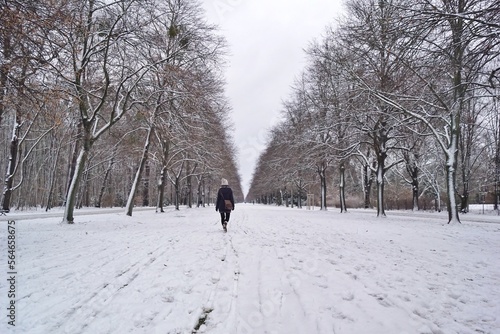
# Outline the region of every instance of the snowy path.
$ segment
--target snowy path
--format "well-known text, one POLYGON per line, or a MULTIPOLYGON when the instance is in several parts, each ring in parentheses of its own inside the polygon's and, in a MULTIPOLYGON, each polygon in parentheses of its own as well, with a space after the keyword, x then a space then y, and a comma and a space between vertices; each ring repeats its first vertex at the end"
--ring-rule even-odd
MULTIPOLYGON (((214 207, 167 212, 162 214, 146 211, 135 212, 132 218, 120 213, 80 216, 75 225, 61 225, 58 218, 17 220, 18 279, 17 290, 17 333, 26 333, 230 333, 457 333, 500 333, 500 225, 469 222, 454 226, 445 225, 443 218, 411 217, 402 215, 381 219, 359 212, 344 214, 239 204, 233 214, 226 234, 222 233, 214 207)), ((1 261, 6 264, 6 221, 1 221, 1 261)), ((2 275, 0 293, 3 302, 7 293, 2 275)), ((8 325, 5 319, 0 325, 0 333, 8 325)))

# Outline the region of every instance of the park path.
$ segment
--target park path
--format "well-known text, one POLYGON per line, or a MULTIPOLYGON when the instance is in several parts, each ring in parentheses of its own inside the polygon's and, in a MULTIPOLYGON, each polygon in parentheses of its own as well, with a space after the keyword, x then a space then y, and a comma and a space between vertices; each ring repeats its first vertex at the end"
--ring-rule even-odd
MULTIPOLYGON (((159 215, 152 210, 135 212, 132 218, 116 212, 104 214, 79 216, 75 225, 62 225, 57 217, 20 220, 17 224, 18 278, 17 293, 17 330, 24 333, 210 333, 269 334, 292 333, 419 333, 494 332, 499 329, 500 267, 497 258, 500 247, 500 226, 474 223, 450 226, 440 219, 405 215, 378 219, 365 213, 344 214, 267 206, 237 204, 226 233, 222 232, 218 216, 213 207, 173 210, 159 215)), ((2 284, 0 292, 3 297, 7 292, 2 284)), ((2 256, 7 253, 2 239, 2 256)))

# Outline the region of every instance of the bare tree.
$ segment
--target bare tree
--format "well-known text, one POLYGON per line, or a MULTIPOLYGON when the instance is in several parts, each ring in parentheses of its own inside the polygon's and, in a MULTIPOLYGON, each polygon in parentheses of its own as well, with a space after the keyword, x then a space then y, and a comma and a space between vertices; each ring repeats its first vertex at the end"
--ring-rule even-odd
MULTIPOLYGON (((80 146, 75 168, 68 191, 65 212, 63 220, 68 223, 72 223, 76 196, 87 159, 94 143, 127 113, 141 103, 143 97, 135 94, 146 73, 153 67, 142 58, 138 50, 142 47, 140 34, 151 21, 151 9, 155 7, 155 1, 147 2, 128 0, 119 1, 109 4, 99 1, 68 1, 63 4, 61 22, 58 30, 49 36, 49 43, 57 54, 57 61, 51 63, 52 76, 65 83, 67 94, 73 97, 73 107, 78 114, 81 128, 80 146)), ((159 58, 156 63, 163 63, 166 58, 159 58)))
MULTIPOLYGON (((363 86, 368 86, 382 92, 394 94, 405 91, 408 87, 406 79, 407 72, 401 62, 401 58, 406 57, 407 52, 413 52, 407 45, 407 39, 401 33, 401 10, 391 1, 364 1, 352 0, 347 3, 349 19, 341 25, 342 48, 344 52, 344 65, 349 69, 348 73, 353 81, 358 83, 358 89, 363 90, 363 86)), ((358 120, 358 130, 363 136, 358 154, 363 158, 365 166, 375 169, 377 188, 377 216, 385 216, 384 196, 385 174, 392 167, 400 163, 402 159, 397 158, 397 151, 402 149, 397 138, 406 120, 397 116, 397 110, 389 104, 384 101, 374 98, 369 91, 359 95, 363 101, 357 105, 363 108, 365 112, 357 113, 358 120), (362 146, 370 147, 375 155, 375 167, 365 153, 366 149, 362 146)))
MULTIPOLYGON (((214 27, 205 24, 200 16, 201 10, 199 4, 186 1, 174 0, 159 4, 155 9, 157 16, 162 16, 163 20, 154 20, 150 30, 144 30, 143 39, 156 43, 147 48, 144 56, 155 70, 150 71, 145 92, 152 91, 148 109, 152 111, 148 119, 146 141, 127 204, 127 214, 131 216, 136 189, 148 157, 149 147, 154 132, 163 120, 167 120, 167 124, 174 123, 185 124, 185 117, 188 113, 193 118, 198 110, 192 108, 188 111, 189 106, 194 104, 192 101, 207 95, 201 94, 195 82, 200 80, 200 73, 207 70, 206 66, 212 66, 219 61, 224 43, 223 39, 214 36, 214 27), (162 58, 166 59, 158 66, 153 66, 162 58), (166 112, 169 116, 165 117, 166 112)), ((170 140, 164 137, 161 143, 170 140)), ((168 149, 164 149, 163 153, 168 153, 168 149)))
POLYGON ((493 50, 498 48, 498 37, 493 37, 492 30, 497 29, 495 26, 485 25, 483 19, 487 21, 491 18, 492 2, 485 0, 469 0, 451 1, 445 0, 439 3, 426 2, 417 7, 413 6, 407 11, 415 14, 408 24, 415 27, 414 32, 421 52, 420 59, 427 59, 428 62, 418 62, 418 67, 408 64, 422 83, 423 94, 415 99, 417 107, 410 109, 397 102, 390 94, 376 93, 378 98, 393 107, 425 123, 432 132, 446 158, 447 209, 449 223, 460 222, 456 200, 456 179, 462 122, 464 114, 470 104, 474 91, 481 88, 481 80, 485 85, 487 78, 481 71, 498 54, 493 50), (438 78, 451 77, 450 81, 444 82, 438 78), (439 117, 440 122, 432 123, 439 117), (435 64, 447 64, 440 67, 435 64))
MULTIPOLYGON (((29 133, 39 115, 45 111, 48 103, 42 95, 43 87, 37 70, 52 58, 44 53, 45 40, 39 37, 54 27, 54 15, 45 13, 43 3, 30 4, 13 1, 5 1, 0 4, 0 16, 2 23, 0 30, 0 47, 2 51, 0 61, 0 125, 5 114, 10 111, 14 113, 12 124, 12 134, 9 146, 9 154, 4 186, 2 194, 2 210, 10 211, 12 191, 20 186, 14 186, 14 176, 19 169, 18 162, 26 161, 28 157, 20 158, 20 145, 29 137, 29 133)), ((27 151, 32 153, 33 147, 27 151)), ((54 125, 48 127, 53 130, 54 125)), ((40 143, 40 139, 34 142, 40 143)))

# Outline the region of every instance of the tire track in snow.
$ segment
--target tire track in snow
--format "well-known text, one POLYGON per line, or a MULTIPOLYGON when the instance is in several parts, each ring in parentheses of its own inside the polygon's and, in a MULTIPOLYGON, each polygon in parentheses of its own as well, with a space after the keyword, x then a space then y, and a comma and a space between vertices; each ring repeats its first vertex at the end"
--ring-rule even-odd
POLYGON ((309 221, 299 222, 295 217, 288 217, 287 225, 290 229, 288 238, 282 238, 283 242, 280 251, 285 256, 281 255, 284 271, 286 274, 282 279, 282 286, 286 288, 283 291, 284 295, 283 308, 279 316, 283 319, 288 319, 288 323, 282 321, 282 331, 285 327, 287 331, 294 330, 298 332, 307 332, 316 327, 315 333, 333 333, 332 328, 325 329, 318 320, 322 317, 320 310, 310 306, 315 304, 314 299, 311 295, 312 287, 319 292, 316 294, 320 296, 325 294, 327 286, 322 280, 320 268, 324 269, 324 264, 320 263, 320 253, 324 246, 321 238, 315 236, 311 237, 310 234, 314 231, 309 221), (290 319, 289 313, 300 310, 300 313, 294 313, 294 317, 290 319))
MULTIPOLYGON (((105 259, 95 258, 96 266, 84 266, 80 265, 80 262, 87 263, 88 259, 81 255, 82 250, 76 249, 72 249, 77 255, 75 258, 62 261, 58 260, 54 260, 54 257, 51 258, 46 256, 46 253, 42 253, 37 259, 41 261, 64 263, 70 262, 73 267, 80 268, 85 268, 86 272, 68 272, 66 266, 61 265, 49 267, 42 267, 41 271, 50 272, 57 270, 63 271, 59 277, 64 282, 65 286, 69 286, 81 283, 83 277, 92 277, 102 272, 103 268, 109 267, 110 263, 115 263, 130 256, 125 252, 115 256, 111 259, 105 259)), ((104 248, 95 250, 95 254, 108 254, 109 245, 104 248)), ((33 291, 28 295, 22 296, 19 300, 30 298, 32 295, 43 291, 43 288, 37 291, 33 291)), ((28 272, 26 276, 30 280, 33 276, 28 272)))
MULTIPOLYGON (((216 223, 211 221, 204 225, 190 224, 189 212, 185 212, 187 223, 173 227, 179 236, 175 238, 175 242, 169 250, 164 264, 156 264, 156 268, 152 267, 151 272, 157 275, 151 280, 145 280, 143 276, 135 285, 140 284, 147 286, 145 290, 135 291, 139 304, 143 305, 144 312, 132 314, 129 324, 123 324, 118 332, 122 332, 132 327, 137 331, 142 332, 147 329, 161 333, 191 333, 198 324, 200 319, 210 312, 199 300, 207 298, 207 292, 219 281, 215 268, 219 267, 225 253, 223 241, 220 237, 221 231, 215 231, 213 227, 216 223), (158 305, 152 309, 151 304, 158 305)), ((117 305, 121 301, 126 303, 127 299, 121 297, 112 303, 117 305)))
MULTIPOLYGON (((228 232, 221 235, 224 243, 224 251, 219 268, 217 270, 217 282, 210 291, 206 300, 207 300, 202 308, 203 312, 199 315, 199 319, 202 319, 210 333, 234 333, 236 328, 236 312, 240 271, 238 253, 234 245, 233 238, 233 234, 238 234, 241 229, 239 228, 236 220, 233 220, 228 227, 228 232)), ((194 329, 193 333, 198 332, 194 329)))
POLYGON ((70 228, 58 224, 50 225, 41 225, 43 229, 29 229, 30 223, 23 223, 23 244, 20 248, 22 259, 22 274, 19 283, 24 289, 20 289, 19 306, 23 311, 24 316, 21 320, 21 326, 47 333, 56 324, 65 322, 64 316, 75 307, 76 303, 89 296, 89 292, 101 290, 104 286, 103 282, 113 281, 114 277, 122 272, 119 268, 126 268, 134 264, 138 254, 132 250, 144 248, 144 229, 138 229, 139 224, 126 223, 125 227, 134 231, 122 229, 122 222, 118 221, 98 228, 87 228, 85 223, 75 225, 70 228), (46 310, 32 306, 43 303, 48 300, 54 301, 46 310))
MULTIPOLYGON (((287 269, 287 262, 291 255, 286 251, 290 250, 283 246, 281 229, 284 227, 274 223, 272 217, 266 216, 267 212, 254 216, 249 219, 246 210, 242 210, 243 222, 244 226, 238 226, 242 232, 234 235, 234 243, 244 251, 240 255, 241 262, 244 263, 240 277, 240 286, 238 298, 235 302, 238 306, 236 314, 236 328, 230 333, 282 333, 284 328, 301 328, 300 324, 303 316, 293 317, 293 323, 300 326, 289 326, 281 320, 290 316, 284 314, 291 310, 295 311, 300 302, 285 291, 283 288, 293 295, 291 284, 288 280, 291 273, 287 269)), ((291 240, 289 244, 297 241, 291 240)), ((237 222, 242 225, 241 221, 237 222)))
POLYGON ((98 290, 78 301, 67 313, 62 316, 63 320, 57 323, 53 328, 52 332, 56 332, 63 327, 65 333, 72 333, 84 332, 91 322, 103 309, 105 305, 130 284, 148 267, 166 252, 166 250, 160 251, 163 247, 161 245, 153 251, 148 253, 149 257, 138 261, 118 274, 114 278, 114 283, 106 283, 98 290))

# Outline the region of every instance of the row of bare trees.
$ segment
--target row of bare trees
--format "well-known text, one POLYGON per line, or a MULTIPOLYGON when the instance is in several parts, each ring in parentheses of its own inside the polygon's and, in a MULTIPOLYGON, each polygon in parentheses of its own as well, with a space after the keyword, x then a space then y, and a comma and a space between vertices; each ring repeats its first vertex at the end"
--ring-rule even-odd
POLYGON ((500 4, 493 0, 347 0, 346 5, 346 18, 327 30, 323 38, 311 44, 307 51, 308 65, 293 86, 293 92, 283 105, 283 122, 272 130, 267 148, 261 156, 254 174, 248 200, 279 199, 285 189, 287 194, 296 193, 301 200, 305 192, 319 191, 321 209, 327 209, 327 185, 337 184, 338 204, 343 213, 346 209, 346 190, 363 193, 365 207, 370 207, 372 186, 376 184, 376 204, 378 216, 385 216, 385 189, 387 184, 394 187, 401 183, 407 184, 411 192, 413 209, 418 211, 420 198, 434 196, 438 210, 441 194, 445 194, 449 222, 459 222, 459 211, 467 212, 471 191, 490 196, 498 210, 500 175, 500 111, 498 107, 500 84, 500 4))
POLYGON ((124 206, 128 215, 132 215, 134 205, 152 205, 150 199, 155 198, 157 209, 162 211, 165 204, 203 205, 210 201, 221 177, 229 179, 238 198, 243 199, 235 159, 236 152, 230 136, 229 107, 225 97, 221 74, 226 47, 224 39, 204 19, 200 4, 190 0, 119 0, 110 2, 97 0, 67 0, 26 2, 7 0, 0 3, 0 45, 2 52, 0 63, 0 121, 2 149, 0 167, 6 174, 2 195, 2 210, 8 211, 13 207, 51 207, 65 205, 64 222, 73 223, 74 208, 85 206, 124 206))

